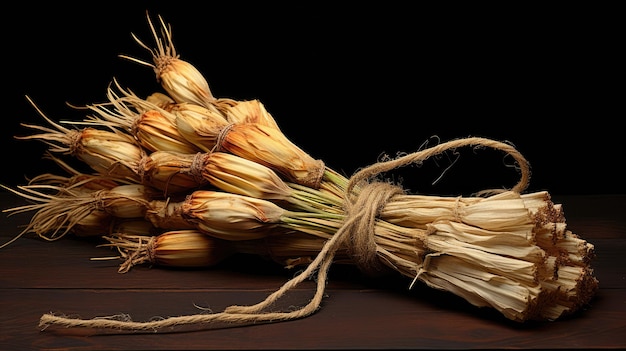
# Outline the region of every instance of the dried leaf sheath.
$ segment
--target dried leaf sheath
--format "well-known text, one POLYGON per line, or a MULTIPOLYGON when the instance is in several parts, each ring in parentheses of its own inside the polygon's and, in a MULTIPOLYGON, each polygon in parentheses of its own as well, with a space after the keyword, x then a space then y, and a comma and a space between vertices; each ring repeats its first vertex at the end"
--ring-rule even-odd
POLYGON ((100 221, 111 221, 110 217, 123 218, 144 218, 151 202, 160 196, 152 190, 139 184, 124 184, 110 189, 96 190, 86 190, 74 187, 62 187, 51 185, 34 185, 20 186, 17 190, 2 186, 8 190, 35 203, 7 209, 3 212, 17 213, 35 211, 28 226, 21 234, 31 232, 47 240, 56 240, 71 232, 75 229, 79 230, 84 226, 92 226, 100 221))
POLYGON ((184 154, 168 151, 157 151, 146 156, 138 163, 136 171, 140 177, 142 183, 163 191, 166 194, 181 194, 207 185, 209 181, 201 176, 201 169, 203 166, 202 153, 190 154, 184 154))
POLYGON ((100 174, 132 181, 140 181, 133 169, 133 165, 143 157, 144 151, 130 135, 112 130, 101 130, 89 127, 78 130, 67 128, 49 119, 37 108, 42 117, 56 129, 35 125, 21 124, 32 129, 41 131, 41 133, 15 138, 25 140, 36 139, 41 141, 49 146, 49 151, 53 153, 68 154, 82 161, 100 174))
POLYGON ((229 126, 229 122, 220 114, 200 106, 188 103, 179 103, 172 106, 170 110, 175 117, 175 122, 177 130, 185 139, 203 152, 209 152, 216 149, 221 133, 229 126))
POLYGON ((109 243, 101 246, 110 246, 116 248, 124 261, 120 266, 119 273, 127 273, 133 266, 147 263, 159 266, 186 267, 211 267, 231 256, 234 252, 233 247, 230 242, 214 238, 196 230, 176 230, 165 232, 156 236, 136 235, 131 235, 123 233, 116 233, 104 237, 109 243))
POLYGON ((191 103, 208 108, 213 110, 217 110, 213 104, 216 99, 213 95, 206 80, 202 74, 190 63, 180 59, 173 45, 171 28, 159 17, 161 28, 161 32, 162 38, 160 38, 155 27, 148 16, 148 21, 153 34, 156 45, 156 49, 151 49, 134 35, 133 36, 139 45, 148 50, 152 55, 153 64, 124 55, 119 55, 122 57, 138 63, 152 67, 156 75, 157 80, 172 99, 179 103, 191 103))
POLYGON ((293 230, 307 231, 318 236, 327 237, 333 233, 342 218, 331 214, 323 214, 289 211, 269 201, 241 195, 224 192, 203 190, 197 190, 190 194, 185 201, 181 203, 181 209, 182 217, 195 224, 197 228, 212 236, 222 239, 235 241, 257 239, 272 235, 277 235, 286 231, 293 230))
POLYGON ((319 188, 325 166, 323 161, 315 159, 294 144, 279 130, 256 123, 245 123, 241 124, 231 124, 221 137, 217 150, 223 150, 267 166, 274 169, 292 182, 316 189, 319 188))
POLYGON ((111 87, 107 91, 108 103, 93 104, 86 107, 96 114, 89 116, 84 123, 88 124, 111 127, 124 131, 134 137, 142 147, 149 151, 170 151, 182 153, 194 153, 201 150, 182 136, 176 126, 176 117, 171 111, 173 103, 169 103, 165 94, 154 94, 144 100, 140 98, 130 91, 123 89, 115 82, 120 93, 116 93, 111 87))
POLYGON ((258 100, 251 100, 247 101, 236 101, 232 104, 224 108, 224 113, 227 120, 231 123, 256 123, 267 126, 272 128, 279 129, 278 124, 270 113, 266 110, 264 105, 258 100))
MULTIPOLYGON (((176 267, 211 267, 219 263, 237 253, 253 254, 266 257, 288 268, 308 264, 327 240, 302 233, 295 232, 288 235, 274 235, 256 240, 250 240, 232 241, 215 238, 202 231, 194 229, 184 230, 173 230, 154 235, 137 232, 129 233, 123 229, 103 237, 109 243, 101 245, 117 249, 123 262, 118 269, 119 273, 126 273, 134 266, 146 264, 150 265, 176 267)), ((352 264, 346 252, 339 254, 335 263, 352 264)))
POLYGON ((141 178, 143 184, 162 190, 167 194, 180 194, 211 186, 222 191, 277 202, 293 209, 307 211, 325 213, 340 213, 343 200, 337 193, 330 192, 324 188, 314 189, 286 182, 272 169, 266 166, 229 153, 219 152, 188 154, 164 151, 157 151, 147 156, 139 163, 137 171, 141 178))

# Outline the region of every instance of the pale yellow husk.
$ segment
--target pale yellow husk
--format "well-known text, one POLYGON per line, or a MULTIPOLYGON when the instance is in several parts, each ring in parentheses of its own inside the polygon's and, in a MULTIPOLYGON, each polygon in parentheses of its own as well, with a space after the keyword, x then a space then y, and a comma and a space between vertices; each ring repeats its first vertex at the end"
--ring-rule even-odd
POLYGON ((127 273, 133 266, 147 263, 162 266, 185 267, 210 267, 219 263, 233 254, 234 252, 229 242, 211 237, 197 230, 177 230, 165 232, 156 236, 134 235, 123 233, 117 233, 103 237, 110 243, 102 246, 111 246, 116 248, 124 261, 120 266, 119 273, 127 273))

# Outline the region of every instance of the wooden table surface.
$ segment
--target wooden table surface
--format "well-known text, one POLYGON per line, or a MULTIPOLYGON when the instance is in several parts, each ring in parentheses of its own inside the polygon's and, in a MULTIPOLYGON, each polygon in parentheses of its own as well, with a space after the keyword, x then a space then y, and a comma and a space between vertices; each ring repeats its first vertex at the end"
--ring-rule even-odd
MULTIPOLYGON (((41 316, 50 312, 83 318, 127 314, 137 322, 162 317, 195 314, 206 308, 217 312, 232 304, 251 304, 259 302, 286 282, 294 273, 257 257, 240 255, 210 269, 186 270, 139 266, 124 275, 117 272, 119 261, 94 261, 89 258, 111 255, 111 251, 85 239, 67 237, 51 243, 26 235, 0 251, 0 350, 60 349, 84 350, 265 349, 495 349, 512 348, 535 349, 622 349, 626 347, 626 220, 624 213, 625 195, 552 196, 554 201, 563 205, 569 229, 595 245, 597 256, 591 264, 601 288, 588 307, 572 316, 555 321, 518 323, 506 320, 493 310, 476 308, 454 295, 418 284, 409 290, 410 281, 397 277, 365 278, 352 266, 331 266, 326 293, 321 309, 309 317, 292 321, 236 327, 227 326, 190 328, 166 332, 89 334, 84 331, 59 328, 40 329, 38 323, 41 316)), ((307 280, 280 301, 283 308, 306 303, 313 295, 315 282, 307 280)), ((3 214, 1 238, 3 243, 14 237, 29 220, 29 214, 9 216, 3 214)), ((20 203, 13 194, 0 193, 1 207, 5 209, 20 203)))

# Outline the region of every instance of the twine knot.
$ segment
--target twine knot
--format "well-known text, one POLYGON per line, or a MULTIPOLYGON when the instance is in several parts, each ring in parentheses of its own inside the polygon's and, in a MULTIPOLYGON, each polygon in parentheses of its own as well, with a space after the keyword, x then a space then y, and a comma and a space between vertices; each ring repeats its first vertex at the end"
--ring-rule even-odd
POLYGON ((186 174, 192 177, 197 184, 203 184, 207 182, 203 175, 203 171, 209 161, 209 153, 198 152, 195 155, 188 169, 185 169, 180 172, 186 174))
POLYGON ((375 275, 380 274, 384 267, 377 258, 377 245, 375 239, 376 232, 375 228, 377 219, 388 201, 395 195, 404 193, 401 187, 384 182, 377 181, 377 182, 366 183, 360 188, 358 193, 353 201, 346 201, 345 207, 346 219, 343 229, 347 232, 348 237, 344 243, 359 269, 369 275, 375 275))

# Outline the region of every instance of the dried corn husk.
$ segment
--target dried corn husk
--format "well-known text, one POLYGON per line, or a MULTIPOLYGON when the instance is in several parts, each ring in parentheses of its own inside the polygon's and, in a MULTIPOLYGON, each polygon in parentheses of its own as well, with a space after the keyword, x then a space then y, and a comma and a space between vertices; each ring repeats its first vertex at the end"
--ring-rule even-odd
POLYGON ((230 124, 220 113, 207 109, 201 106, 195 105, 188 103, 178 103, 171 110, 176 117, 176 127, 181 135, 189 142, 204 152, 209 152, 213 150, 217 147, 221 134, 230 124))
POLYGON ((115 92, 110 86, 107 91, 108 102, 89 105, 85 107, 96 114, 86 118, 86 123, 93 125, 110 127, 125 131, 134 137, 142 147, 149 151, 172 151, 182 153, 194 153, 201 150, 182 136, 176 126, 176 116, 170 112, 171 106, 176 104, 170 102, 169 97, 163 94, 154 94, 144 100, 140 98, 130 91, 122 89, 116 81, 115 84, 120 92, 115 92))
POLYGON ((69 154, 82 161, 100 174, 116 178, 125 179, 135 182, 139 180, 132 167, 144 156, 145 152, 130 135, 112 130, 104 130, 88 127, 80 129, 73 129, 67 128, 53 121, 47 117, 37 108, 43 118, 56 129, 30 124, 21 124, 26 127, 41 131, 41 133, 16 138, 25 140, 34 139, 40 140, 49 146, 48 152, 60 154, 69 154))
POLYGON ((217 150, 222 150, 270 167, 291 181, 314 189, 319 188, 325 167, 323 161, 315 159, 289 140, 280 130, 257 123, 243 123, 239 124, 231 124, 228 129, 222 132, 217 150))
POLYGON ((149 24, 153 34, 157 46, 154 50, 150 48, 137 37, 133 35, 137 43, 149 51, 152 55, 153 64, 151 63, 124 55, 120 56, 138 63, 152 67, 156 75, 157 80, 173 100, 179 103, 191 103, 211 109, 215 109, 213 103, 216 99, 213 95, 210 89, 207 81, 201 73, 190 63, 180 59, 172 43, 172 35, 171 30, 160 17, 162 39, 158 36, 157 31, 148 17, 149 24))
POLYGON ((155 92, 146 97, 145 101, 150 104, 152 104, 167 111, 169 107, 170 106, 176 103, 174 99, 173 99, 169 96, 168 95, 161 92, 155 92))
POLYGON ((88 190, 76 186, 64 187, 49 185, 32 184, 13 189, 2 186, 6 189, 35 203, 3 210, 4 212, 17 213, 35 211, 30 222, 20 235, 31 232, 47 240, 57 240, 73 230, 86 231, 85 227, 99 227, 98 221, 111 221, 110 217, 136 219, 145 217, 151 202, 160 197, 159 193, 152 189, 139 184, 129 184, 119 185, 110 189, 94 190, 88 190))
POLYGON ((116 233, 103 237, 110 243, 101 246, 110 246, 116 248, 124 262, 119 269, 119 273, 125 273, 136 265, 148 263, 160 266, 177 267, 212 267, 232 255, 234 251, 230 242, 211 237, 198 230, 177 230, 165 232, 156 236, 132 235, 125 233, 116 233))
POLYGON ((80 188, 89 191, 110 189, 123 184, 134 184, 126 179, 113 178, 113 177, 100 174, 86 174, 77 170, 48 152, 45 157, 52 160, 62 167, 61 168, 69 174, 64 175, 49 173, 43 173, 36 176, 29 180, 28 184, 33 185, 37 184, 42 185, 51 185, 63 188, 80 188))
POLYGON ((145 157, 138 163, 136 172, 139 174, 143 184, 162 190, 166 194, 174 194, 187 192, 202 187, 210 182, 201 176, 200 171, 203 164, 202 153, 190 154, 184 154, 176 152, 166 151, 156 151, 145 157))
MULTIPOLYGON (((294 208, 315 212, 341 212, 342 198, 335 192, 324 191, 324 187, 313 189, 284 181, 274 170, 266 166, 230 153, 217 152, 190 154, 182 154, 173 152, 159 151, 145 157, 138 166, 138 171, 144 184, 163 190, 169 194, 196 190, 208 184, 222 191, 267 200, 285 203, 294 208)), ((324 186, 329 183, 323 180, 324 186)))
MULTIPOLYGON (((219 263, 223 260, 237 253, 252 254, 268 258, 288 268, 309 264, 327 239, 296 232, 285 235, 273 235, 259 240, 240 240, 234 241, 218 239, 209 235, 202 231, 193 229, 168 231, 158 234, 149 234, 137 232, 130 233, 123 229, 102 237, 109 242, 100 246, 116 248, 120 253, 119 258, 123 260, 117 272, 126 273, 134 266, 142 264, 173 267, 211 267, 219 263)), ((353 264, 348 255, 344 251, 343 260, 338 257, 334 263, 353 264)), ((100 260, 105 258, 94 258, 100 260)))
POLYGON ((314 228, 322 233, 332 233, 335 229, 327 222, 323 222, 328 218, 336 218, 336 216, 315 214, 311 213, 289 211, 269 201, 241 195, 218 191, 198 190, 192 193, 180 204, 182 217, 195 224, 197 228, 215 237, 232 241, 256 239, 280 233, 282 229, 291 229, 296 228, 303 230, 314 228))
POLYGON ((270 113, 266 110, 264 105, 260 101, 255 99, 256 100, 241 101, 237 101, 233 104, 225 108, 224 111, 226 118, 230 123, 256 123, 277 129, 279 129, 278 124, 270 113))

